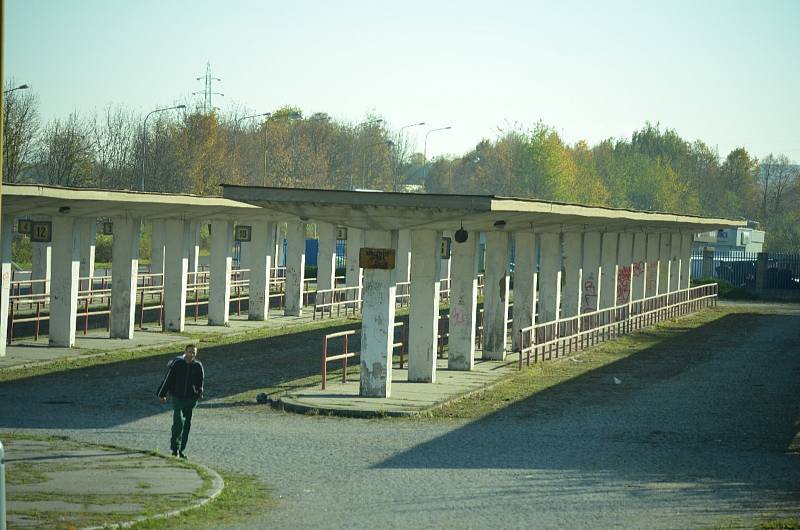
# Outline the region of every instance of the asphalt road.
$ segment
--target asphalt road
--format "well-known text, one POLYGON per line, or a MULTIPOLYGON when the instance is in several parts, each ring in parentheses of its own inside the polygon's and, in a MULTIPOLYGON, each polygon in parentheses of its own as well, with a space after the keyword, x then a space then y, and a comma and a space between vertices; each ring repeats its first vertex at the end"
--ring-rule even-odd
MULTIPOLYGON (((290 415, 263 407, 231 403, 220 389, 214 391, 215 373, 230 377, 232 368, 253 367, 243 378, 269 371, 270 343, 265 342, 258 357, 204 359, 209 385, 209 399, 197 410, 188 454, 215 469, 253 474, 273 486, 279 506, 239 526, 243 528, 664 528, 710 527, 755 517, 800 516, 800 399, 800 308, 796 306, 753 306, 751 311, 730 315, 676 339, 561 385, 479 421, 365 420, 290 415)), ((0 385, 0 427, 66 435, 83 440, 166 451, 170 416, 153 398, 165 358, 100 369, 86 369, 0 385)))

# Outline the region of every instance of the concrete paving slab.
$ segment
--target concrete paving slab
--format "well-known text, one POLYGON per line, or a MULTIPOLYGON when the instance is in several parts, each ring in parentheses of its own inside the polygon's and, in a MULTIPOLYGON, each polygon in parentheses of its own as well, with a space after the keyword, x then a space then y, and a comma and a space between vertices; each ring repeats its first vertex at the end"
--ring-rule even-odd
POLYGON ((318 388, 303 389, 291 392, 280 398, 280 402, 286 410, 303 413, 318 412, 329 414, 356 417, 395 416, 408 416, 421 414, 475 392, 482 391, 490 387, 516 371, 516 361, 510 357, 504 361, 477 360, 473 372, 447 370, 447 359, 437 359, 437 380, 434 384, 408 382, 408 369, 392 369, 392 389, 390 398, 372 398, 359 396, 359 382, 352 376, 345 384, 340 379, 328 381, 325 390, 318 388))
POLYGON ((221 492, 224 483, 217 473, 202 467, 212 480, 210 486, 197 469, 180 460, 155 454, 88 444, 60 438, 34 439, 13 435, 0 435, 3 440, 6 458, 8 525, 12 527, 47 527, 55 524, 82 527, 99 524, 122 523, 143 519, 145 513, 159 517, 176 509, 180 511, 206 503, 221 492))

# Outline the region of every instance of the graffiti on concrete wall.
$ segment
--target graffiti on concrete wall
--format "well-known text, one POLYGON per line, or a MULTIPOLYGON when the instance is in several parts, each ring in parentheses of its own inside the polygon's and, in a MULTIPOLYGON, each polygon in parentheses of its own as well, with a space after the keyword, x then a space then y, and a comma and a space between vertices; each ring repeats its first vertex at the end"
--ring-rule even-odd
POLYGON ((657 288, 658 270, 658 261, 654 261, 646 264, 647 268, 646 285, 646 292, 651 295, 656 293, 657 288))
POLYGON ((617 304, 626 303, 629 299, 631 287, 631 266, 618 267, 617 282, 617 304))
POLYGON ((597 308, 598 296, 597 281, 595 277, 597 273, 589 272, 584 275, 583 281, 581 297, 582 312, 593 311, 597 308))

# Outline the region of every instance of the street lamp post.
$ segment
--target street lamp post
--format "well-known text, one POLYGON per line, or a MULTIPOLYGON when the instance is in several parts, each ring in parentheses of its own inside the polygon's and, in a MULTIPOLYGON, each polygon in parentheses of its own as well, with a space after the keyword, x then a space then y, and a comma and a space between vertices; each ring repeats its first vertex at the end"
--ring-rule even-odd
POLYGON ((263 113, 245 116, 237 119, 235 123, 234 140, 233 153, 234 161, 233 159, 234 166, 234 170, 236 169, 237 161, 238 149, 237 151, 238 146, 239 124, 244 120, 259 117, 268 117, 272 114, 268 112, 263 113))
POLYGON ((433 129, 427 131, 425 136, 423 156, 423 168, 425 169, 424 176, 425 181, 427 184, 427 177, 428 173, 427 168, 427 144, 428 136, 432 133, 438 131, 448 130, 452 128, 451 126, 444 127, 433 129))
POLYGON ((3 94, 7 94, 13 92, 17 90, 22 90, 30 88, 28 84, 22 84, 22 85, 9 89, 3 91, 3 94))
POLYGON ((152 114, 175 109, 184 109, 187 107, 183 104, 154 110, 147 114, 144 121, 142 135, 142 162, 141 185, 141 191, 145 191, 145 180, 146 158, 147 130, 147 120, 152 114))
MULTIPOLYGON (((398 190, 399 167, 403 160, 398 160, 394 171, 393 180, 393 192, 397 192, 398 190)), ((412 127, 425 125, 425 121, 402 126, 398 131, 398 141, 401 141, 401 134, 403 130, 412 127)))

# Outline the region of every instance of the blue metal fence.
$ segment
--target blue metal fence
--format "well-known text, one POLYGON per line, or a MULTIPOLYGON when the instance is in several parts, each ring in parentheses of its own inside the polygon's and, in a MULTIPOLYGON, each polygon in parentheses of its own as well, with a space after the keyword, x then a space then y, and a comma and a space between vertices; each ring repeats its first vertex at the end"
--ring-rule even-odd
MULTIPOLYGON (((756 288, 756 274, 758 266, 758 253, 734 252, 713 252, 710 279, 724 280, 737 287, 752 289, 756 288)), ((765 260, 766 269, 764 274, 763 287, 770 289, 800 289, 800 255, 794 255, 775 253, 767 253, 765 260)), ((700 279, 705 277, 703 260, 704 256, 702 251, 694 251, 691 260, 691 279, 700 279)))

